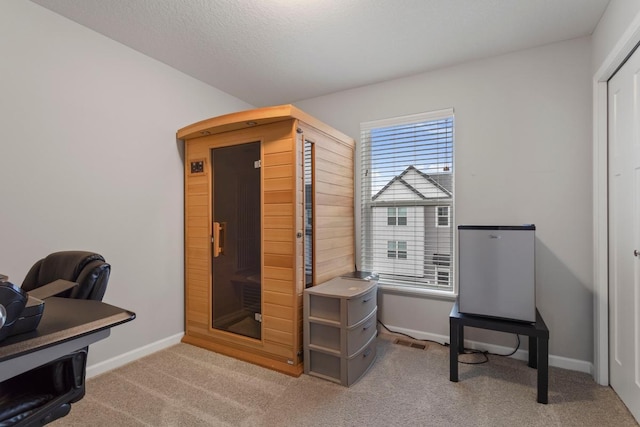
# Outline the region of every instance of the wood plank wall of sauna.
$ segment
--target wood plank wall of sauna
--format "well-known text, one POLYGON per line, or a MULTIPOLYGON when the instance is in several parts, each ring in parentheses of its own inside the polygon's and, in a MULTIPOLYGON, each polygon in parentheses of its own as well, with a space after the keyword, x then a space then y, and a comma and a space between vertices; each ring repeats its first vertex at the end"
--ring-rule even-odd
POLYGON ((295 327, 297 323, 296 296, 295 254, 296 234, 295 225, 296 205, 295 177, 296 173, 295 135, 294 120, 266 126, 282 129, 277 134, 264 139, 263 170, 263 251, 264 255, 263 272, 263 339, 266 349, 274 353, 285 355, 290 360, 297 362, 297 335, 295 327))
POLYGON ((187 166, 192 160, 204 158, 209 164, 209 151, 213 148, 258 141, 262 141, 263 205, 262 209, 263 229, 262 313, 263 325, 262 342, 239 337, 229 341, 229 334, 222 334, 210 328, 210 243, 210 179, 207 165, 205 175, 190 175, 188 166, 185 175, 185 199, 186 297, 187 333, 199 338, 223 342, 235 348, 252 348, 262 355, 271 355, 288 360, 297 361, 299 334, 293 327, 299 323, 295 268, 295 209, 296 195, 294 174, 296 161, 294 146, 295 130, 292 119, 267 125, 193 139, 187 142, 187 166))
POLYGON ((315 199, 314 220, 314 263, 315 284, 319 284, 345 273, 355 270, 354 239, 354 145, 353 140, 345 141, 338 140, 310 126, 300 123, 299 127, 303 130, 304 138, 314 143, 314 177, 315 181, 314 190, 315 199))
POLYGON ((208 145, 198 142, 191 141, 186 143, 185 190, 185 297, 186 334, 207 335, 209 330, 210 306, 210 282, 211 272, 209 263, 211 226, 210 217, 210 174, 209 165, 210 159, 208 145), (190 165, 192 161, 203 161, 205 166, 202 173, 190 174, 190 165))

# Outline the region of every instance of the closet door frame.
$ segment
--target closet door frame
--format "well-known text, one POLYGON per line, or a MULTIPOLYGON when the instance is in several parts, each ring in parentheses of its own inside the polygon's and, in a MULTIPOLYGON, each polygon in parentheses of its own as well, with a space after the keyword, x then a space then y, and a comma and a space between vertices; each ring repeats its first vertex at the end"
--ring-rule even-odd
POLYGON ((593 263, 594 311, 594 351, 593 378, 600 385, 609 385, 609 316, 608 279, 609 275, 608 260, 608 195, 608 97, 607 82, 640 42, 640 14, 638 14, 620 38, 610 53, 593 76, 592 86, 593 102, 593 144, 592 148, 593 160, 593 263))

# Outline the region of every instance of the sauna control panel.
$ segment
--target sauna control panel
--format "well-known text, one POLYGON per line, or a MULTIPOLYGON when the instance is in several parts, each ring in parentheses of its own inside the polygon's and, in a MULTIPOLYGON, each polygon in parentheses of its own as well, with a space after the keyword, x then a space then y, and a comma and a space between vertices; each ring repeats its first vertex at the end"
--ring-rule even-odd
POLYGON ((192 161, 190 164, 190 170, 191 174, 205 173, 204 172, 204 161, 202 160, 195 160, 197 161, 192 161))

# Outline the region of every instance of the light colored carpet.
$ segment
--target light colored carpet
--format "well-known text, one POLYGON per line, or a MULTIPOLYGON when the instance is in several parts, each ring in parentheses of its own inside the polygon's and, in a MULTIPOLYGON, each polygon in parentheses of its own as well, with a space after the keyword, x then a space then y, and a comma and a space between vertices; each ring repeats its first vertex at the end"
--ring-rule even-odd
MULTIPOLYGON (((72 406, 71 414, 51 424, 58 426, 395 426, 639 426, 611 388, 597 385, 589 375, 555 368, 550 369, 549 405, 536 403, 536 370, 527 367, 525 362, 490 355, 490 362, 482 365, 460 365, 460 383, 449 382, 448 347, 430 344, 423 350, 395 344, 384 334, 378 342, 378 357, 372 368, 359 382, 348 388, 308 375, 295 378, 185 344, 180 344, 89 380, 85 398, 72 406)), ((461 359, 471 361, 479 355, 462 355, 461 359)))

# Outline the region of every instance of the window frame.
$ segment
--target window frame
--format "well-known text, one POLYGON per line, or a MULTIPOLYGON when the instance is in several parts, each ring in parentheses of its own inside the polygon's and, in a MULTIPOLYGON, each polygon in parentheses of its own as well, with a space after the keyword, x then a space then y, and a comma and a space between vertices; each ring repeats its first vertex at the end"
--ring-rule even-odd
MULTIPOLYGON (((361 226, 359 230, 361 244, 358 269, 371 269, 372 263, 386 262, 380 259, 374 262, 375 253, 374 243, 380 239, 372 234, 378 232, 373 221, 374 216, 389 226, 389 233, 399 225, 398 205, 389 202, 375 203, 372 198, 366 199, 366 194, 372 194, 373 177, 367 178, 368 173, 376 174, 375 163, 375 136, 370 133, 377 129, 425 123, 447 121, 443 126, 436 129, 446 129, 448 141, 442 143, 447 145, 449 165, 431 174, 450 174, 449 198, 441 199, 441 203, 430 203, 426 201, 415 205, 407 204, 409 208, 420 206, 428 207, 430 205, 435 207, 436 225, 433 229, 452 229, 443 248, 438 242, 429 254, 426 250, 422 255, 412 255, 416 272, 423 268, 423 276, 413 282, 392 275, 388 281, 380 271, 379 288, 401 293, 427 295, 447 299, 454 299, 457 291, 455 268, 453 258, 450 259, 450 265, 430 266, 430 270, 439 268, 442 272, 446 271, 449 277, 449 285, 445 288, 437 283, 438 272, 436 272, 436 284, 431 283, 427 275, 427 263, 434 251, 438 252, 445 251, 455 253, 455 234, 454 230, 455 200, 454 182, 455 158, 455 119, 453 108, 431 112, 361 123, 361 141, 359 153, 359 187, 361 191, 360 206, 360 219, 361 226), (389 215, 389 209, 385 212, 386 219, 382 219, 373 212, 373 206, 394 208, 394 215, 389 215), (438 207, 447 207, 447 225, 438 225, 438 207), (420 257, 424 257, 424 262, 420 261, 420 257), (445 199, 447 204, 442 203, 445 199)), ((390 264, 404 258, 398 258, 397 238, 394 250, 395 257, 388 258, 388 246, 385 258, 390 264)), ((414 226, 416 221, 423 221, 421 218, 413 218, 404 225, 414 226)), ((416 241, 412 240, 406 245, 415 248, 416 241)), ((424 142, 416 139, 417 147, 423 147, 424 142)), ((441 144, 439 139, 430 144, 441 144)), ((424 210, 424 222, 428 218, 424 210)), ((406 261, 412 261, 409 256, 408 252, 406 261)))
POLYGON ((387 226, 407 226, 407 207, 387 207, 387 226), (401 215, 401 210, 404 210, 404 215, 401 215), (390 220, 393 220, 393 223, 390 223, 390 220), (393 210, 393 214, 389 213, 393 210), (401 221, 402 218, 405 221, 401 221))
POLYGON ((392 240, 388 240, 387 243, 387 258, 392 259, 397 259, 397 241, 392 240))
POLYGON ((450 228, 451 226, 451 210, 449 205, 436 205, 435 208, 435 227, 440 228, 450 228), (440 208, 446 208, 447 212, 446 218, 447 220, 447 224, 445 225, 441 225, 440 223, 440 219, 445 217, 442 215, 440 215, 440 208))
POLYGON ((408 253, 407 246, 408 248, 407 241, 391 240, 387 240, 387 258, 396 260, 403 259, 407 259, 408 253), (401 249, 401 246, 404 246, 404 249, 401 249), (392 254, 393 252, 393 256, 389 256, 392 254))

